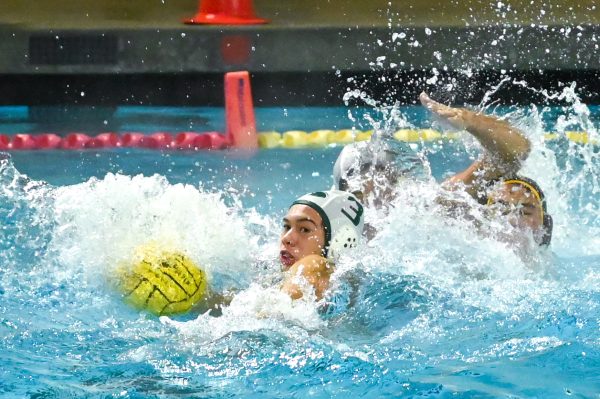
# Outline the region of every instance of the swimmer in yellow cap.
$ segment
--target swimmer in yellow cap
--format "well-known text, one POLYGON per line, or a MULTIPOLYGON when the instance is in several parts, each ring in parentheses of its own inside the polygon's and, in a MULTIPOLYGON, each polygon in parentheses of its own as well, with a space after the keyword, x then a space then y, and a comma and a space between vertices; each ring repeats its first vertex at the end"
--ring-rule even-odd
MULTIPOLYGON (((421 102, 427 109, 446 120, 455 128, 467 131, 479 141, 484 149, 483 155, 463 171, 451 177, 443 183, 443 187, 449 190, 464 190, 480 203, 502 209, 496 213, 499 217, 508 216, 511 225, 521 232, 530 231, 539 246, 548 246, 551 240, 553 223, 548 211, 544 195, 538 184, 532 180, 517 175, 522 163, 527 157, 530 151, 530 142, 521 131, 503 120, 466 109, 450 107, 434 101, 424 92, 420 97, 421 102)), ((522 240, 522 235, 518 237, 509 237, 508 241, 515 243, 522 240)))
MULTIPOLYGON (((530 231, 533 235, 535 242, 539 245, 545 247, 549 246, 551 242, 553 226, 553 220, 547 209, 546 200, 543 192, 536 182, 530 179, 519 176, 506 178, 498 183, 497 186, 488 193, 486 205, 495 211, 497 215, 501 215, 507 217, 510 224, 520 231, 530 231)), ((515 237, 508 237, 514 242, 515 237)))

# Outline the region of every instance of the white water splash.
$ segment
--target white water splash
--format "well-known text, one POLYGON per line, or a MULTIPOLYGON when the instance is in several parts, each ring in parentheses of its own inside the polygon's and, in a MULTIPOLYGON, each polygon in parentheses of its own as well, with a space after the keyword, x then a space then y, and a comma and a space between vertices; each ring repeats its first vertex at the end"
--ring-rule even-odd
POLYGON ((294 340, 306 335, 307 332, 316 330, 325 325, 325 321, 320 318, 315 305, 314 298, 310 296, 294 301, 276 286, 266 287, 253 283, 248 289, 238 292, 229 306, 224 308, 222 316, 216 318, 206 313, 198 316, 195 320, 183 322, 176 321, 166 317, 161 318, 162 323, 175 327, 183 335, 198 342, 213 341, 235 331, 255 331, 266 329, 279 332, 294 340), (304 331, 299 337, 298 331, 304 331), (301 327, 291 329, 290 326, 301 327))
POLYGON ((235 275, 238 281, 247 277, 252 254, 258 250, 255 241, 248 232, 244 221, 235 210, 226 206, 219 194, 203 192, 190 185, 177 184, 172 185, 162 176, 145 177, 141 175, 133 177, 109 174, 102 180, 92 179, 85 183, 56 189, 54 211, 57 226, 50 247, 61 263, 67 268, 83 269, 92 275, 108 276, 119 263, 130 259, 136 247, 152 242, 157 243, 164 248, 182 251, 206 270, 209 275, 216 273, 235 275))

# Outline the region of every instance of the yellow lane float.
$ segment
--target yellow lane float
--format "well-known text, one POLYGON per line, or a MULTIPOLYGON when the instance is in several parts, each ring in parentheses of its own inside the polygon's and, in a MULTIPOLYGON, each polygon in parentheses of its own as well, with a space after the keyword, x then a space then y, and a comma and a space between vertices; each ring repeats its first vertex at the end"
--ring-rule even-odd
MULTIPOLYGON (((369 140, 373 134, 372 130, 364 131, 352 129, 331 130, 325 129, 320 129, 309 132, 298 130, 287 131, 282 134, 275 132, 263 132, 258 134, 259 144, 260 148, 292 148, 325 147, 329 145, 345 145, 353 142, 369 140)), ((442 133, 432 129, 399 129, 393 135, 395 139, 405 142, 428 142, 444 140, 449 141, 459 139, 461 132, 446 132, 442 133)), ((557 140, 562 137, 579 144, 585 144, 600 145, 600 141, 586 132, 574 131, 567 131, 563 134, 553 133, 548 133, 544 134, 544 140, 548 141, 557 140)))

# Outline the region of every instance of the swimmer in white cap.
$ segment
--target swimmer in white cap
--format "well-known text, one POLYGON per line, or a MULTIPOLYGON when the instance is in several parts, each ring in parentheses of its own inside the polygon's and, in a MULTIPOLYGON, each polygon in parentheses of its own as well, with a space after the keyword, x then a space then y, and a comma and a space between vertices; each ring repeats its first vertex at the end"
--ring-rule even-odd
POLYGON ((350 193, 337 190, 323 191, 307 194, 294 201, 283 219, 283 229, 280 241, 280 259, 283 269, 286 273, 286 277, 282 287, 294 300, 304 296, 301 281, 307 283, 313 288, 317 299, 321 299, 329 287, 330 277, 334 270, 334 261, 345 252, 357 246, 361 239, 363 226, 363 207, 356 197, 350 193))
MULTIPOLYGON (((420 97, 421 103, 431 112, 443 118, 457 129, 465 130, 476 138, 481 144, 484 150, 482 157, 474 162, 470 166, 443 182, 442 187, 449 191, 463 190, 483 205, 501 204, 507 203, 509 207, 518 208, 519 212, 512 212, 511 224, 518 227, 523 226, 532 231, 536 242, 541 246, 548 246, 552 231, 552 220, 546 210, 545 199, 542 203, 539 187, 535 184, 522 183, 526 178, 516 177, 522 163, 527 157, 530 151, 530 142, 520 130, 501 119, 466 109, 450 107, 434 101, 423 92, 420 97), (543 217, 530 218, 527 208, 544 209, 543 217), (502 201, 494 200, 502 196, 502 201)), ((429 170, 423 162, 417 162, 416 154, 404 151, 396 152, 378 148, 372 142, 353 143, 343 149, 334 166, 334 183, 336 188, 350 191, 363 200, 365 204, 379 208, 386 206, 394 198, 396 182, 406 177, 414 179, 427 174, 422 172, 429 170)), ((464 205, 440 198, 440 202, 450 208, 464 205)), ((503 211, 496 214, 509 214, 503 211)))
POLYGON ((346 145, 342 150, 335 163, 333 171, 334 183, 334 188, 351 192, 367 205, 382 209, 393 199, 397 185, 402 179, 428 180, 432 177, 428 162, 422 155, 415 152, 405 143, 400 142, 391 137, 381 136, 374 137, 369 141, 358 142, 346 145))
MULTIPOLYGON (((336 190, 306 194, 294 201, 283 218, 283 228, 280 239, 280 253, 279 257, 284 275, 281 289, 293 299, 302 298, 308 289, 313 291, 320 308, 325 304, 324 311, 330 314, 329 297, 322 301, 330 286, 330 278, 334 271, 335 261, 342 255, 358 245, 362 237, 364 210, 358 199, 350 193, 336 190)), ((221 293, 211 291, 202 303, 197 306, 197 310, 204 312, 208 310, 214 316, 220 315, 223 306, 228 306, 234 298, 234 292, 221 293)))

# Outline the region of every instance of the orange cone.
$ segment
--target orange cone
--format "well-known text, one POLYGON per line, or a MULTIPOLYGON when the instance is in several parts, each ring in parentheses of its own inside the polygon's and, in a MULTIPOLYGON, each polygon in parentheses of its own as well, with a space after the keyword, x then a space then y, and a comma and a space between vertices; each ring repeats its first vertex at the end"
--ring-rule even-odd
POLYGON ((263 24, 268 22, 268 20, 257 17, 254 11, 252 0, 199 0, 198 13, 193 17, 189 19, 185 19, 183 23, 190 24, 240 25, 249 24, 263 24))

